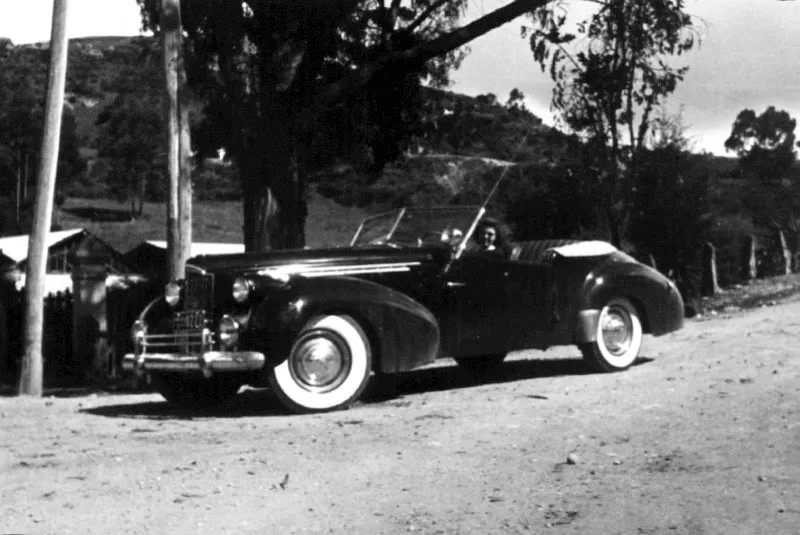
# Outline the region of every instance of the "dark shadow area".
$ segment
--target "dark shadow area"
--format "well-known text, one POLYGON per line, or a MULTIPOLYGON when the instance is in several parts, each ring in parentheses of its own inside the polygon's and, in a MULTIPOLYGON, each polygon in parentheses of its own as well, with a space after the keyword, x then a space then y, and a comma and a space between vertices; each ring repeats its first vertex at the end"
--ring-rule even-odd
POLYGON ((64 211, 70 214, 83 219, 88 219, 94 222, 126 222, 131 221, 132 217, 130 210, 126 210, 105 208, 98 208, 86 206, 65 208, 64 211))
POLYGON ((267 389, 245 389, 227 403, 213 409, 186 409, 174 406, 161 399, 139 403, 119 405, 109 405, 101 407, 82 409, 81 412, 107 417, 118 418, 135 418, 155 420, 193 420, 263 416, 279 416, 288 414, 271 391, 267 389))
MULTIPOLYGON (((509 361, 483 376, 476 377, 456 365, 430 368, 401 373, 393 376, 374 377, 361 399, 363 403, 378 403, 403 396, 431 392, 451 390, 481 385, 500 384, 522 380, 566 376, 588 375, 593 373, 581 358, 570 358, 568 359, 530 359, 509 361)), ((632 366, 638 366, 654 360, 646 357, 639 357, 632 366)))
MULTIPOLYGON (((421 369, 390 376, 373 376, 359 403, 379 408, 381 403, 392 402, 396 405, 401 398, 423 393, 452 390, 480 385, 500 384, 527 379, 539 379, 576 375, 587 375, 592 373, 580 358, 564 359, 533 359, 508 361, 486 376, 475 377, 454 364, 421 369)), ((275 395, 268 389, 253 389, 247 388, 225 405, 209 410, 192 410, 175 407, 162 400, 120 405, 114 405, 85 409, 80 412, 114 418, 137 418, 158 420, 167 419, 185 419, 233 418, 260 416, 284 416, 289 414, 281 405, 275 395)), ((633 364, 637 366, 651 362, 651 358, 641 357, 633 364)), ((531 396, 540 399, 547 399, 542 396, 531 396)))

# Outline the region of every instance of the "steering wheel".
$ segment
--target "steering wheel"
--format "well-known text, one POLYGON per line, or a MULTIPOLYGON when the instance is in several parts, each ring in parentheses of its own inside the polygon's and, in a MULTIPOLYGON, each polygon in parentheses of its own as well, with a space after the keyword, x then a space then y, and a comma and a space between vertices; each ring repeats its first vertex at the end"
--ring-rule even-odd
POLYGON ((395 231, 392 235, 389 241, 391 242, 403 244, 420 246, 422 242, 421 238, 415 236, 407 232, 401 231, 395 231))

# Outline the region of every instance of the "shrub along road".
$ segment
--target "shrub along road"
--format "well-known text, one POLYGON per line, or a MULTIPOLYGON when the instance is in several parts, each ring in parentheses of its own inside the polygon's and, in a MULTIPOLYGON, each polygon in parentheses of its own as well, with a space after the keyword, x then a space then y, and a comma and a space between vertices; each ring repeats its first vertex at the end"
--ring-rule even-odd
POLYGON ((0 399, 0 532, 7 533, 218 533, 543 533, 719 534, 796 533, 800 522, 800 360, 795 349, 800 338, 800 298, 779 305, 690 321, 682 332, 645 341, 644 360, 625 373, 606 375, 583 374, 574 348, 515 354, 496 376, 479 383, 464 377, 449 361, 400 377, 393 397, 380 397, 376 389, 350 411, 308 416, 285 416, 267 391, 243 391, 232 405, 216 413, 193 416, 170 409, 156 394, 0 399))

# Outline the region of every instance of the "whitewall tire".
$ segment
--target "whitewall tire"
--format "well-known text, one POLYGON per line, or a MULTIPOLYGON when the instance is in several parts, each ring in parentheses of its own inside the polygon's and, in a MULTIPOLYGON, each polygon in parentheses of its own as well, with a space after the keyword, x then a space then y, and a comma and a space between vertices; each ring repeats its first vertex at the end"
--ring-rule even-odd
POLYGON ((329 315, 312 318, 299 333, 286 360, 274 368, 270 376, 270 384, 280 401, 292 412, 308 412, 325 411, 346 408, 359 398, 367 384, 371 372, 372 357, 368 338, 357 322, 348 316, 329 315))
POLYGON ((622 297, 616 297, 609 300, 601 310, 599 315, 595 342, 580 345, 584 358, 592 369, 601 372, 612 372, 626 369, 634 363, 641 349, 643 337, 643 329, 637 309, 631 301, 622 297))

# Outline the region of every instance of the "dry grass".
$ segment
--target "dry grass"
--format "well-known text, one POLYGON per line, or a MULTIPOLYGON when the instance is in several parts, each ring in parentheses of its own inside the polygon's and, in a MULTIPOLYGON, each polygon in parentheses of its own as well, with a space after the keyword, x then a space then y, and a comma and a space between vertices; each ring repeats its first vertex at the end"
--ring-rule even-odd
MULTIPOLYGON (((165 240, 167 212, 166 203, 145 203, 143 217, 134 220, 130 218, 129 204, 108 200, 71 198, 58 210, 57 222, 64 229, 85 228, 122 253, 126 252, 145 240, 165 240)), ((312 192, 309 201, 309 214, 306 224, 306 241, 309 246, 316 247, 348 243, 359 223, 367 214, 361 209, 343 207, 312 192)), ((193 238, 195 242, 214 242, 241 243, 243 238, 242 225, 243 221, 241 201, 221 201, 217 202, 195 202, 193 209, 193 238)))

